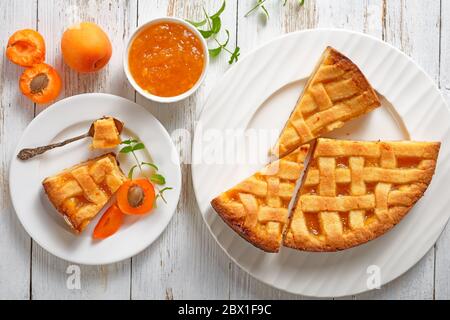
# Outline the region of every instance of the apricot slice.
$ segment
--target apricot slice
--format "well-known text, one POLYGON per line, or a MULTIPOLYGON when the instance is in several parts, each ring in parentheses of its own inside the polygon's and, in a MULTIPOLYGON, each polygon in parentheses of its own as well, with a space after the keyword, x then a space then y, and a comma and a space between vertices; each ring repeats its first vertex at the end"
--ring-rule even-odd
POLYGON ((68 28, 64 33, 61 42, 61 48, 64 61, 68 66, 76 71, 83 73, 96 72, 105 66, 110 60, 112 53, 112 45, 107 35, 99 26, 94 23, 88 22, 82 22, 68 28))
POLYGON ((6 53, 7 58, 12 62, 20 66, 29 67, 35 64, 42 63, 45 58, 45 52, 46 52, 44 39, 41 34, 34 30, 28 29, 24 29, 15 32, 9 39, 7 46, 6 53))
POLYGON ((44 63, 40 63, 26 69, 22 74, 19 81, 20 89, 24 95, 31 99, 33 102, 40 103, 47 103, 57 98, 61 90, 62 83, 59 75, 55 69, 49 65, 44 63))
POLYGON ((117 206, 118 205, 114 204, 109 208, 108 208, 99 221, 96 226, 93 233, 93 239, 103 239, 107 238, 112 235, 118 231, 123 222, 124 215, 117 206))

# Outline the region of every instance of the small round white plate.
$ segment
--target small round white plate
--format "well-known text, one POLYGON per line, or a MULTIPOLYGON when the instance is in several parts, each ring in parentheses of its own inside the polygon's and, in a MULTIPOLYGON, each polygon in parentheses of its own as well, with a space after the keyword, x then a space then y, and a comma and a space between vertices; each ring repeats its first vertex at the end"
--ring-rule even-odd
POLYGON ((441 93, 430 78, 411 59, 395 48, 375 38, 363 34, 342 30, 318 29, 292 33, 277 39, 255 50, 230 69, 211 93, 202 112, 195 134, 193 148, 193 184, 201 213, 213 236, 229 257, 252 276, 272 286, 293 293, 317 297, 340 296, 356 294, 384 284, 399 276, 414 265, 433 246, 450 216, 448 191, 450 142, 450 115, 441 93), (380 238, 352 249, 334 253, 311 253, 282 248, 278 254, 265 253, 248 243, 227 227, 210 206, 211 199, 263 166, 268 160, 267 151, 275 142, 299 95, 322 52, 329 44, 345 54, 358 65, 382 98, 382 106, 369 114, 351 122, 329 135, 343 139, 382 140, 400 140, 407 139, 442 142, 436 173, 425 195, 399 224, 380 238))
MULTIPOLYGON (((134 256, 151 244, 165 229, 174 213, 179 199, 181 184, 181 175, 178 154, 168 133, 158 120, 142 107, 126 99, 112 95, 95 93, 75 96, 59 101, 38 115, 29 125, 22 136, 12 160, 10 172, 10 191, 12 202, 18 217, 27 232, 38 244, 51 253, 63 259, 80 264, 97 265, 113 263, 134 256), (80 235, 73 234, 60 215, 49 202, 41 184, 45 177, 53 175, 66 168, 106 152, 92 151, 88 148, 92 139, 87 138, 48 152, 27 161, 21 161, 15 157, 21 148, 38 146, 60 141, 87 132, 91 122, 103 116, 112 116, 126 123, 121 138, 136 137, 143 142, 151 155, 142 151, 137 151, 141 161, 153 161, 159 168, 159 172, 165 176, 167 186, 174 188, 164 193, 167 204, 157 199, 157 208, 150 214, 143 217, 126 217, 124 224, 115 235, 101 241, 93 241, 92 232, 103 211, 96 217, 80 235)), ((131 155, 119 154, 118 159, 125 174, 133 163, 131 155)), ((117 154, 120 147, 112 150, 117 154)))

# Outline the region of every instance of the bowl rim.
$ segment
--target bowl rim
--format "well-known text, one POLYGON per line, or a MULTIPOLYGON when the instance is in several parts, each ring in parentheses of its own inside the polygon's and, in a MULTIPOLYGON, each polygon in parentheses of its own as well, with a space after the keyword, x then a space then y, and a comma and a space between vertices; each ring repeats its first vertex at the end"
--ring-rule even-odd
POLYGON ((140 25, 132 32, 127 41, 123 55, 123 66, 126 77, 134 89, 147 99, 157 102, 164 103, 171 103, 180 101, 190 96, 198 89, 205 79, 209 65, 209 53, 207 43, 199 31, 193 26, 186 21, 177 17, 161 16, 149 20, 146 22, 140 25), (204 64, 202 72, 199 78, 193 87, 179 95, 170 97, 163 97, 152 94, 139 86, 134 79, 130 71, 128 60, 130 47, 137 35, 149 26, 160 22, 172 22, 180 24, 186 27, 198 37, 202 45, 204 56, 204 64))

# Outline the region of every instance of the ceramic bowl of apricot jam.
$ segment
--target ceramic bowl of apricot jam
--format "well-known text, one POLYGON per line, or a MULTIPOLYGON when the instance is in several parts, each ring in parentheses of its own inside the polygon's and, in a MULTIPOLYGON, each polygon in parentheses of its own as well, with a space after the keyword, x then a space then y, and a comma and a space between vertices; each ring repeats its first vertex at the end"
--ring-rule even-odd
POLYGON ((169 103, 179 101, 186 98, 196 91, 204 79, 209 62, 207 43, 198 30, 182 19, 171 17, 164 17, 152 20, 138 27, 130 37, 124 55, 124 68, 126 76, 136 91, 145 97, 156 102, 169 103))

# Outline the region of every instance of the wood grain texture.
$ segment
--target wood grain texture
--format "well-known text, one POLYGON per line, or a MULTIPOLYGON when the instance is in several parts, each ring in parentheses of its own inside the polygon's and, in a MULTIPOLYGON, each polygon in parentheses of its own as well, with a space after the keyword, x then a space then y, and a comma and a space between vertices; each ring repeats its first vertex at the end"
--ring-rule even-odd
MULTIPOLYGON (((207 94, 219 77, 228 68, 226 55, 222 55, 211 61, 207 77, 200 91, 186 100, 172 105, 163 105, 151 102, 137 94, 137 102, 145 107, 157 117, 170 133, 179 152, 182 162, 182 183, 183 187, 177 210, 167 229, 153 245, 139 255, 133 258, 132 279, 132 299, 180 299, 184 298, 201 299, 225 299, 229 297, 229 260, 212 238, 203 221, 194 197, 189 163, 192 137, 196 118, 207 94)), ((173 15, 198 21, 202 16, 202 3, 208 12, 215 12, 220 6, 220 1, 163 1, 151 2, 139 1, 139 25, 158 15, 173 15)), ((231 36, 230 44, 234 43, 236 20, 236 7, 234 1, 228 1, 226 10, 221 17, 224 28, 228 28, 231 36)))
MULTIPOLYGON (((63 1, 39 0, 39 18, 38 29, 46 39, 47 49, 47 61, 56 67, 62 76, 64 88, 60 98, 88 92, 99 92, 110 93, 133 99, 134 91, 128 83, 123 72, 122 63, 122 55, 126 39, 136 23, 137 1, 132 0, 90 1, 79 0, 63 1), (113 55, 107 67, 98 73, 83 75, 71 70, 62 61, 60 46, 60 40, 63 32, 70 25, 82 21, 92 21, 100 25, 110 37, 113 45, 113 55)), ((32 255, 32 299, 130 299, 130 260, 115 264, 101 267, 91 266, 81 266, 81 290, 68 290, 66 283, 67 277, 66 270, 70 263, 53 256, 33 242, 32 255)), ((37 107, 37 113, 47 106, 37 107)))
MULTIPOLYGON (((51 255, 31 241, 14 214, 8 192, 8 166, 14 147, 24 128, 34 116, 47 106, 39 106, 33 111, 33 104, 18 94, 17 79, 21 71, 2 56, 0 68, 0 141, 1 145, 0 242, 0 298, 27 299, 184 299, 302 299, 306 297, 289 294, 272 288, 254 279, 232 262, 214 241, 202 219, 193 192, 189 162, 192 136, 198 118, 208 94, 229 67, 227 63, 229 57, 225 53, 212 60, 205 82, 197 93, 187 100, 171 105, 165 105, 149 102, 134 91, 126 80, 122 68, 122 55, 126 39, 135 27, 156 16, 172 15, 196 20, 202 17, 202 4, 208 12, 215 11, 222 2, 217 0, 57 0, 9 0, 0 2, 0 16, 6 28, 0 28, 0 41, 5 44, 10 34, 21 27, 37 28, 45 37, 47 44, 47 61, 58 69, 63 77, 64 89, 60 98, 87 92, 107 92, 135 100, 156 116, 171 134, 183 162, 182 169, 183 189, 176 213, 167 229, 155 243, 137 256, 124 262, 102 267, 81 267, 81 290, 68 290, 66 269, 70 264, 51 255), (59 41, 63 31, 69 25, 83 20, 93 21, 101 25, 110 36, 113 43, 114 53, 108 67, 96 74, 82 75, 70 70, 62 61, 59 41)), ((245 19, 244 15, 254 4, 253 0, 227 0, 227 10, 222 14, 222 27, 230 30, 230 48, 237 42, 244 56, 260 45, 285 33, 314 27, 336 27, 365 32, 382 39, 401 49, 417 61, 439 85, 450 101, 450 23, 441 17, 450 15, 449 1, 388 0, 306 0, 303 7, 297 6, 297 1, 289 0, 284 8, 280 0, 267 0, 266 6, 270 14, 269 20, 259 11, 245 19)), ((450 230, 448 226, 435 247, 421 261, 403 276, 378 290, 345 298, 350 299, 450 299, 450 230)))
MULTIPOLYGON (((22 131, 33 117, 33 103, 19 94, 18 79, 23 69, 11 63, 2 52, 0 63, 0 143, 1 147, 0 168, 0 253, 1 260, 0 267, 0 299, 28 299, 30 291, 30 252, 31 240, 16 217, 9 195, 9 165, 22 131)), ((22 28, 36 28, 36 1, 20 0, 22 1, 0 1, 0 17, 2 24, 0 31, 0 43, 4 46, 12 32, 11 26, 17 29, 22 28)))
MULTIPOLYGON (((450 224, 447 224, 446 228, 436 244, 436 249, 435 253, 436 257, 435 264, 435 299, 450 299, 450 224)), ((440 38, 440 51, 439 84, 449 107, 450 105, 450 22, 447 17, 450 15, 450 1, 441 1, 440 38)))
MULTIPOLYGON (((285 7, 282 5, 282 1, 266 1, 266 7, 270 15, 268 19, 261 10, 256 11, 248 17, 244 16, 255 3, 252 1, 239 1, 238 8, 238 32, 237 36, 239 45, 244 55, 261 45, 285 33, 315 27, 317 19, 316 15, 317 3, 313 1, 306 1, 303 7, 298 6, 297 1, 288 1, 285 7)), ((255 279, 248 274, 233 263, 230 266, 230 299, 304 299, 305 297, 284 292, 273 288, 255 279)))
MULTIPOLYGON (((440 10, 439 1, 402 0, 404 1, 384 1, 383 32, 383 39, 393 45, 400 49, 415 60, 436 82, 439 76, 439 30, 440 10)), ((356 298, 369 299, 433 299, 434 275, 434 247, 418 263, 402 276, 395 280, 389 283, 379 290, 374 290, 359 296, 356 298)))
MULTIPOLYGON (((317 6, 317 27, 326 28, 343 28, 366 33, 381 39, 382 38, 383 18, 383 2, 379 0, 353 1, 336 1, 328 0, 326 1, 321 1, 319 6, 317 6)), ((340 297, 339 300, 356 299, 357 296, 340 297)))

